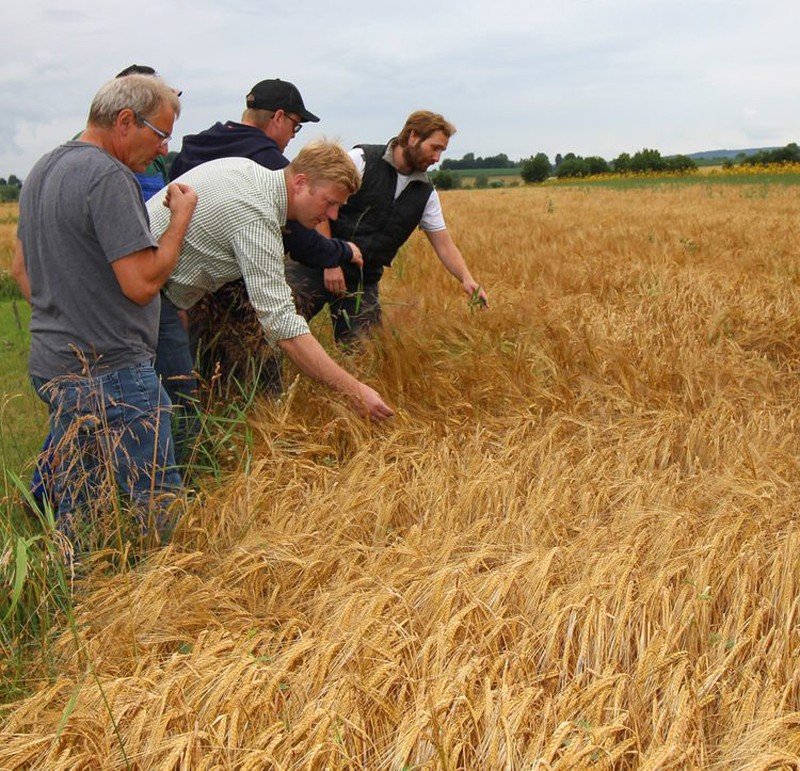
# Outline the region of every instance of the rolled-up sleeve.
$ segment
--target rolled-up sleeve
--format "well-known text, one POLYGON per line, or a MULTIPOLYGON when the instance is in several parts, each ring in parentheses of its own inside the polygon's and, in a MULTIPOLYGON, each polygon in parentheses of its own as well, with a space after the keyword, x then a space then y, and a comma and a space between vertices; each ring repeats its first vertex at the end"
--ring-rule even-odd
POLYGON ((233 237, 232 244, 240 266, 250 301, 255 309, 268 341, 273 344, 279 340, 293 338, 310 332, 307 322, 297 313, 290 289, 286 282, 283 259, 283 242, 280 227, 262 218, 243 227, 233 237))

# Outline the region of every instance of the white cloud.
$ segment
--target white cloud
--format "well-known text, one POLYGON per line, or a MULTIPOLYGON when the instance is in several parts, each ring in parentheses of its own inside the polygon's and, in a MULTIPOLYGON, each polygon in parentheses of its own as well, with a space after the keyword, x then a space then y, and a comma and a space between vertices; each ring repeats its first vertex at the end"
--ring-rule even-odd
POLYGON ((88 0, 71 9, 53 0, 35 0, 4 9, 4 62, 0 69, 0 174, 25 174, 37 157, 81 127, 91 98, 101 83, 132 62, 150 64, 184 91, 184 112, 176 127, 176 138, 240 114, 246 91, 263 77, 282 77, 298 84, 310 109, 324 118, 320 126, 307 129, 289 150, 321 132, 347 142, 383 140, 394 133, 410 110, 423 106, 442 111, 459 126, 448 155, 505 153, 516 159, 539 151, 613 155, 647 146, 673 153, 756 142, 783 144, 800 136, 800 49, 794 40, 800 20, 800 4, 786 0, 552 0, 463 1, 444 5, 414 0, 380 6, 361 0, 342 5, 313 0, 298 4, 279 4, 271 0, 230 0, 224 4, 207 0, 142 0, 136 3, 88 0), (742 112, 746 106, 757 112, 749 117, 742 112))

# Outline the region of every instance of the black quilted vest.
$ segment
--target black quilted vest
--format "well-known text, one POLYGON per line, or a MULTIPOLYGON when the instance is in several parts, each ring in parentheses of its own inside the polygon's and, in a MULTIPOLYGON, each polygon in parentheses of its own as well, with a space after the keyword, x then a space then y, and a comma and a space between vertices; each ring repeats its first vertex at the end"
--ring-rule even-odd
MULTIPOLYGON (((433 188, 432 183, 419 180, 412 180, 398 198, 394 200, 397 178, 397 170, 383 159, 387 146, 377 145, 356 145, 364 151, 365 166, 360 189, 340 210, 338 220, 330 222, 333 236, 357 244, 361 250, 364 258, 364 283, 375 283, 381 278, 384 267, 389 266, 400 248, 419 224, 433 188)), ((349 263, 344 268, 348 286, 352 287, 359 281, 360 271, 349 263)))

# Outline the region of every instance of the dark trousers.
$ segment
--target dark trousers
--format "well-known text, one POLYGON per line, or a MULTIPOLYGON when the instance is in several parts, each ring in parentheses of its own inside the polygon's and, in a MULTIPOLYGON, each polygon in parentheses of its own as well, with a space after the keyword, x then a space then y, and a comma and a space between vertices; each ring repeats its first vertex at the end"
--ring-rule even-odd
POLYGON ((199 421, 197 411, 198 383, 194 370, 193 348, 190 344, 189 335, 178 314, 178 308, 162 293, 161 298, 161 313, 155 363, 155 369, 173 405, 172 429, 175 442, 175 457, 179 465, 185 464, 190 457, 193 446, 199 432, 199 421))
POLYGON ((346 295, 341 296, 333 294, 325 288, 323 271, 289 260, 286 263, 286 280, 292 290, 299 313, 309 320, 322 310, 325 304, 329 305, 335 340, 341 344, 352 343, 365 334, 373 327, 380 326, 382 318, 378 283, 366 283, 362 285, 351 285, 348 280, 346 295))
POLYGON ((196 365, 205 382, 225 396, 234 397, 256 391, 268 396, 277 396, 282 392, 281 359, 265 340, 263 328, 251 303, 243 280, 239 279, 228 283, 201 299, 189 312, 189 335, 192 353, 196 353, 196 365))

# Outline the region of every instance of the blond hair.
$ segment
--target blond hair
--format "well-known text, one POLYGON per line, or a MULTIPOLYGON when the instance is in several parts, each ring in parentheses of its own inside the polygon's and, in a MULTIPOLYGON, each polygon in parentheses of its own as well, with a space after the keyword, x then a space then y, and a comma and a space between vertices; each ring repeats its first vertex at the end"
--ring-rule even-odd
POLYGON ((276 111, 272 110, 259 109, 255 108, 246 108, 242 114, 241 122, 247 125, 251 125, 261 129, 266 129, 270 121, 274 117, 276 111))
POLYGON ((361 180, 357 168, 345 149, 337 143, 324 140, 319 140, 310 143, 303 147, 296 157, 288 166, 288 171, 293 174, 303 174, 307 176, 312 185, 323 182, 333 182, 348 190, 349 195, 353 195, 360 188, 361 180))
POLYGON ((88 120, 89 124, 103 128, 110 128, 114 123, 119 113, 124 109, 131 109, 137 117, 137 120, 149 118, 165 104, 172 109, 176 118, 180 115, 180 101, 172 87, 159 77, 152 75, 134 74, 116 78, 105 83, 96 94, 91 105, 88 120))
POLYGON ((456 132, 456 128, 440 114, 425 110, 414 111, 408 118, 404 126, 397 138, 397 142, 402 148, 407 145, 412 131, 423 140, 427 139, 430 135, 437 131, 441 131, 449 138, 456 132))

